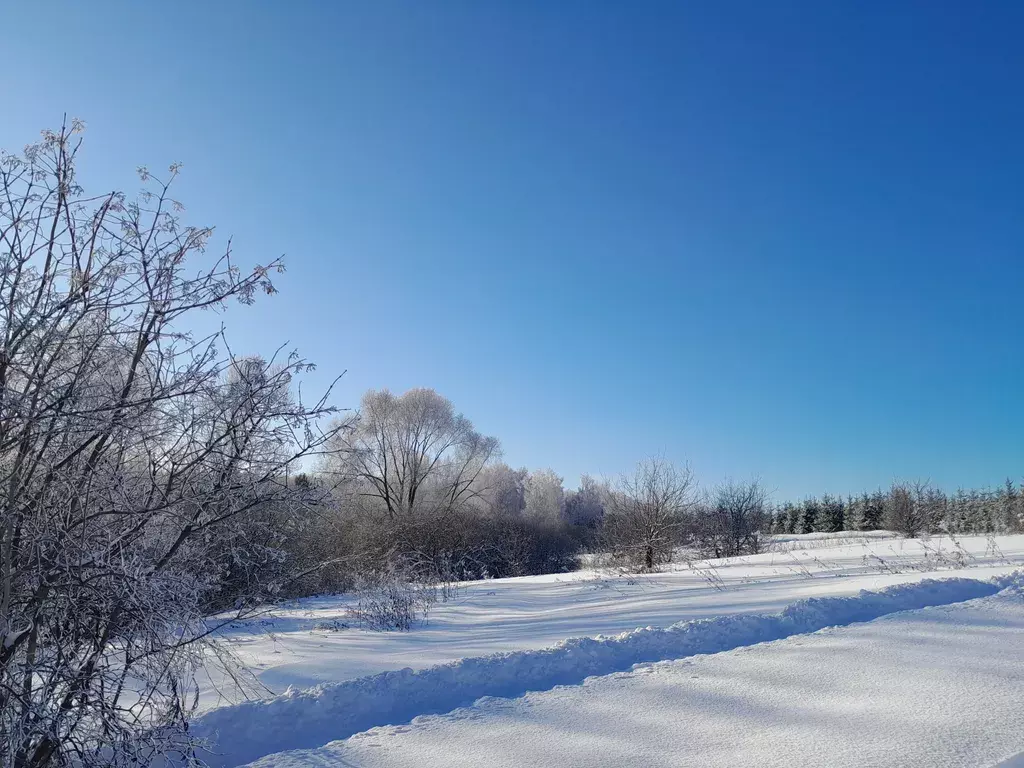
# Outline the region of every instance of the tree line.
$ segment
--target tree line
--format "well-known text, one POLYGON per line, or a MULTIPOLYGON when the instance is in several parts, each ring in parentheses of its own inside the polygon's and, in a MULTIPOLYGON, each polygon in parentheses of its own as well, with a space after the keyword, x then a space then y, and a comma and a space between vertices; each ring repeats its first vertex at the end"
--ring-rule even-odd
MULTIPOLYGON (((314 473, 301 480, 330 490, 329 525, 314 526, 313 559, 326 564, 304 590, 348 589, 371 573, 400 571, 411 580, 471 579, 549 573, 574 569, 583 555, 598 555, 625 567, 651 571, 680 554, 691 557, 725 557, 763 552, 772 535, 825 532, 889 530, 905 536, 1013 532, 1024 529, 1024 508, 1018 488, 1009 480, 997 491, 959 491, 951 496, 923 482, 895 482, 887 489, 844 498, 830 494, 775 505, 759 480, 728 481, 707 489, 700 488, 691 470, 658 457, 641 461, 633 472, 609 481, 584 476, 576 489, 565 489, 563 479, 551 470, 514 469, 500 461, 498 440, 481 435, 450 401, 430 389, 415 389, 398 396, 386 390, 367 392, 358 411, 337 423, 332 448, 314 473)), ((296 558, 310 557, 300 546, 296 558)))
POLYGON ((1012 479, 1007 479, 999 489, 958 489, 955 493, 949 494, 925 482, 895 482, 887 489, 844 498, 826 494, 819 498, 812 497, 797 503, 787 502, 776 507, 771 519, 771 532, 777 534, 850 531, 890 530, 911 537, 927 534, 977 534, 1016 533, 1024 530, 1024 501, 1021 490, 1012 479))
POLYGON ((398 396, 386 390, 366 392, 358 411, 334 424, 332 443, 315 471, 295 477, 295 485, 318 488, 325 493, 325 504, 289 546, 292 561, 306 565, 307 578, 293 586, 296 594, 350 590, 372 579, 400 577, 410 581, 440 582, 560 572, 576 569, 583 554, 599 554, 624 567, 651 570, 670 561, 676 549, 691 543, 708 556, 724 556, 760 551, 765 543, 770 517, 766 492, 758 482, 722 484, 709 496, 701 493, 691 470, 658 457, 642 461, 633 473, 609 482, 584 475, 577 489, 565 489, 563 478, 550 469, 514 469, 500 461, 498 440, 480 434, 449 400, 430 389, 414 389, 398 396))

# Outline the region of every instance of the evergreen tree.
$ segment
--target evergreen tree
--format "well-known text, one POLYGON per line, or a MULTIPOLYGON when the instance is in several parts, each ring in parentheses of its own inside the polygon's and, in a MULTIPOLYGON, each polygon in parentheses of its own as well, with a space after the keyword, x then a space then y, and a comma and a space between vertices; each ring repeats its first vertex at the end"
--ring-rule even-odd
MULTIPOLYGON (((1012 529, 1016 532, 1020 532, 1024 531, 1024 494, 1019 493, 1018 496, 1016 508, 1016 515, 1012 524, 1012 529)), ((1024 492, 1024 483, 1020 486, 1024 492)))
POLYGON ((786 527, 786 533, 791 534, 797 533, 799 529, 802 509, 797 505, 787 502, 785 506, 787 514, 786 527))
POLYGON ((946 518, 949 502, 945 493, 939 489, 919 487, 918 492, 918 503, 921 508, 924 530, 930 532, 937 532, 941 530, 943 522, 946 518))
POLYGON ((894 481, 886 499, 885 520, 885 527, 889 530, 899 533, 908 538, 915 538, 928 531, 928 511, 927 507, 928 489, 923 482, 894 481))
POLYGON ((879 492, 870 496, 866 493, 863 494, 862 501, 863 506, 862 515, 859 526, 860 530, 865 531, 872 531, 881 529, 884 512, 884 506, 882 494, 879 492))
POLYGON ((863 512, 860 499, 855 499, 852 495, 848 495, 845 506, 844 515, 843 530, 848 531, 854 531, 859 529, 859 525, 863 512))
POLYGON ((801 512, 798 532, 804 534, 816 532, 819 528, 817 527, 820 516, 821 506, 817 499, 812 498, 805 500, 801 512))
POLYGON ((1000 492, 999 502, 1000 510, 1000 531, 1005 532, 1012 532, 1018 530, 1020 511, 1020 497, 1017 489, 1012 479, 1007 478, 1000 492))
POLYGON ((967 494, 964 514, 963 533, 972 534, 990 533, 993 529, 989 507, 990 501, 986 492, 977 490, 972 490, 967 494))
POLYGON ((817 529, 823 532, 833 533, 842 531, 844 522, 844 505, 841 498, 825 494, 822 500, 820 510, 820 518, 817 529))
POLYGON ((921 482, 895 484, 893 489, 843 498, 826 494, 820 500, 812 497, 799 504, 786 502, 778 506, 772 518, 772 532, 784 534, 800 534, 816 532, 865 531, 892 529, 911 534, 947 532, 954 535, 1015 533, 1024 531, 1024 483, 1018 485, 1010 478, 996 490, 986 489, 958 490, 952 495, 921 482), (893 495, 894 490, 898 491, 898 501, 893 495), (894 508, 899 500, 899 509, 894 508))
POLYGON ((785 506, 779 506, 774 512, 772 516, 772 534, 784 534, 788 532, 787 529, 788 513, 785 506))
POLYGON ((968 497, 966 493, 963 489, 958 489, 951 499, 947 512, 947 530, 953 534, 961 534, 969 531, 970 524, 970 505, 968 497))
POLYGON ((999 505, 995 494, 987 489, 980 494, 980 533, 991 534, 997 532, 997 521, 999 517, 999 505))

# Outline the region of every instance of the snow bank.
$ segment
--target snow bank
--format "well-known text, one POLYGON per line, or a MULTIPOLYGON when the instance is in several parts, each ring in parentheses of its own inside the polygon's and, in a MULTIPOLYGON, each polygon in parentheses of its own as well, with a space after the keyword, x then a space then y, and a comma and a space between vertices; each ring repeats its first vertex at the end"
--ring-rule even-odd
POLYGON ((594 570, 463 583, 458 599, 434 606, 427 623, 410 633, 382 633, 346 626, 352 596, 311 597, 276 606, 260 617, 228 626, 216 635, 243 662, 244 670, 227 670, 213 653, 198 678, 200 710, 279 695, 290 688, 303 689, 411 667, 421 669, 490 654, 549 648, 566 638, 616 635, 644 626, 665 627, 677 622, 742 613, 773 613, 802 598, 854 595, 863 589, 874 591, 900 583, 952 576, 986 579, 1024 566, 1024 534, 995 537, 934 538, 926 542, 914 539, 872 539, 855 542, 824 541, 780 545, 796 549, 725 559, 677 564, 660 573, 633 575, 594 570))
POLYGON ((681 766, 791 768, 880 768, 897 765, 903 768, 1024 768, 1024 732, 1020 727, 1021 688, 1024 683, 1024 592, 1007 589, 989 597, 892 614, 878 619, 723 652, 655 663, 511 699, 487 698, 444 714, 418 717, 408 724, 375 728, 313 749, 273 753, 247 768, 319 768, 349 766, 364 768, 514 768, 541 766, 677 768, 681 766))
POLYGON ((795 603, 776 614, 730 616, 679 623, 664 629, 647 627, 613 637, 573 638, 548 649, 507 653, 471 658, 418 671, 407 669, 299 691, 291 690, 276 698, 218 708, 199 717, 193 722, 192 734, 209 740, 213 753, 206 758, 212 766, 236 766, 278 751, 316 747, 378 726, 405 723, 420 715, 444 713, 470 704, 484 696, 508 698, 561 685, 581 683, 587 677, 631 669, 633 665, 719 652, 836 626, 867 621, 892 613, 986 597, 1023 578, 1019 576, 986 582, 972 579, 927 580, 849 597, 812 598, 795 603))

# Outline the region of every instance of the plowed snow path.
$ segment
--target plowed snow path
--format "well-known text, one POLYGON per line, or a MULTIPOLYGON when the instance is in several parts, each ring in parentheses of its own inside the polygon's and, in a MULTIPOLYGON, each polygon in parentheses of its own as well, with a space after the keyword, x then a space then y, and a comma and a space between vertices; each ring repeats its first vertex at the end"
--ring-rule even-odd
POLYGON ((682 563, 663 573, 628 578, 589 571, 466 583, 456 601, 435 606, 426 625, 409 632, 380 633, 353 628, 338 632, 327 629, 351 620, 347 613, 352 604, 346 596, 309 598, 275 608, 268 616, 240 624, 219 635, 238 654, 254 678, 226 676, 214 662, 202 679, 201 706, 204 710, 250 698, 263 699, 295 689, 355 679, 390 670, 419 669, 487 654, 549 647, 567 638, 619 633, 647 626, 663 627, 681 621, 735 614, 773 612, 804 598, 849 595, 928 578, 959 576, 984 579, 1024 566, 1024 535, 920 540, 884 538, 884 533, 793 535, 778 543, 778 552, 699 563, 692 569, 682 563), (951 568, 961 562, 968 568, 951 568))
POLYGON ((254 764, 264 768, 307 768, 311 766, 567 766, 907 766, 989 766, 1024 750, 1024 596, 1011 588, 995 595, 956 604, 897 613, 874 621, 705 656, 658 663, 512 699, 484 699, 449 714, 421 717, 406 726, 378 728, 316 749, 270 755, 254 764))

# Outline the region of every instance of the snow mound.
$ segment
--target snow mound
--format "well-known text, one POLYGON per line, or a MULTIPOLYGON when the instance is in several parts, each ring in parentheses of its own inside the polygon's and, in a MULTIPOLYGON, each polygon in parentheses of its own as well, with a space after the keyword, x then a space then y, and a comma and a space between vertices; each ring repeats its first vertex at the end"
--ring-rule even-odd
POLYGON ((496 654, 473 658, 416 671, 406 669, 298 691, 292 690, 270 700, 248 702, 212 710, 193 721, 192 734, 209 741, 213 753, 206 757, 211 766, 234 767, 275 752, 316 747, 379 726, 406 723, 421 715, 444 713, 471 704, 482 696, 509 698, 562 685, 578 684, 588 677, 629 670, 635 665, 719 652, 837 626, 867 621, 897 612, 966 601, 995 594, 1003 588, 1024 583, 1024 574, 989 581, 959 578, 921 581, 848 597, 811 598, 794 603, 777 614, 747 614, 684 622, 662 629, 646 627, 613 637, 573 638, 547 649, 496 654))
POLYGON ((1024 746, 1020 722, 1020 691, 1024 681, 1024 592, 1007 589, 989 597, 891 614, 884 617, 724 652, 656 663, 510 699, 487 698, 445 714, 419 717, 407 725, 378 727, 313 749, 273 753, 247 768, 319 768, 345 766, 368 768, 458 768, 546 766, 677 768, 683 766, 734 768, 741 766, 824 768, 972 768, 997 764, 1002 768, 1024 768, 1019 755, 1024 746))

